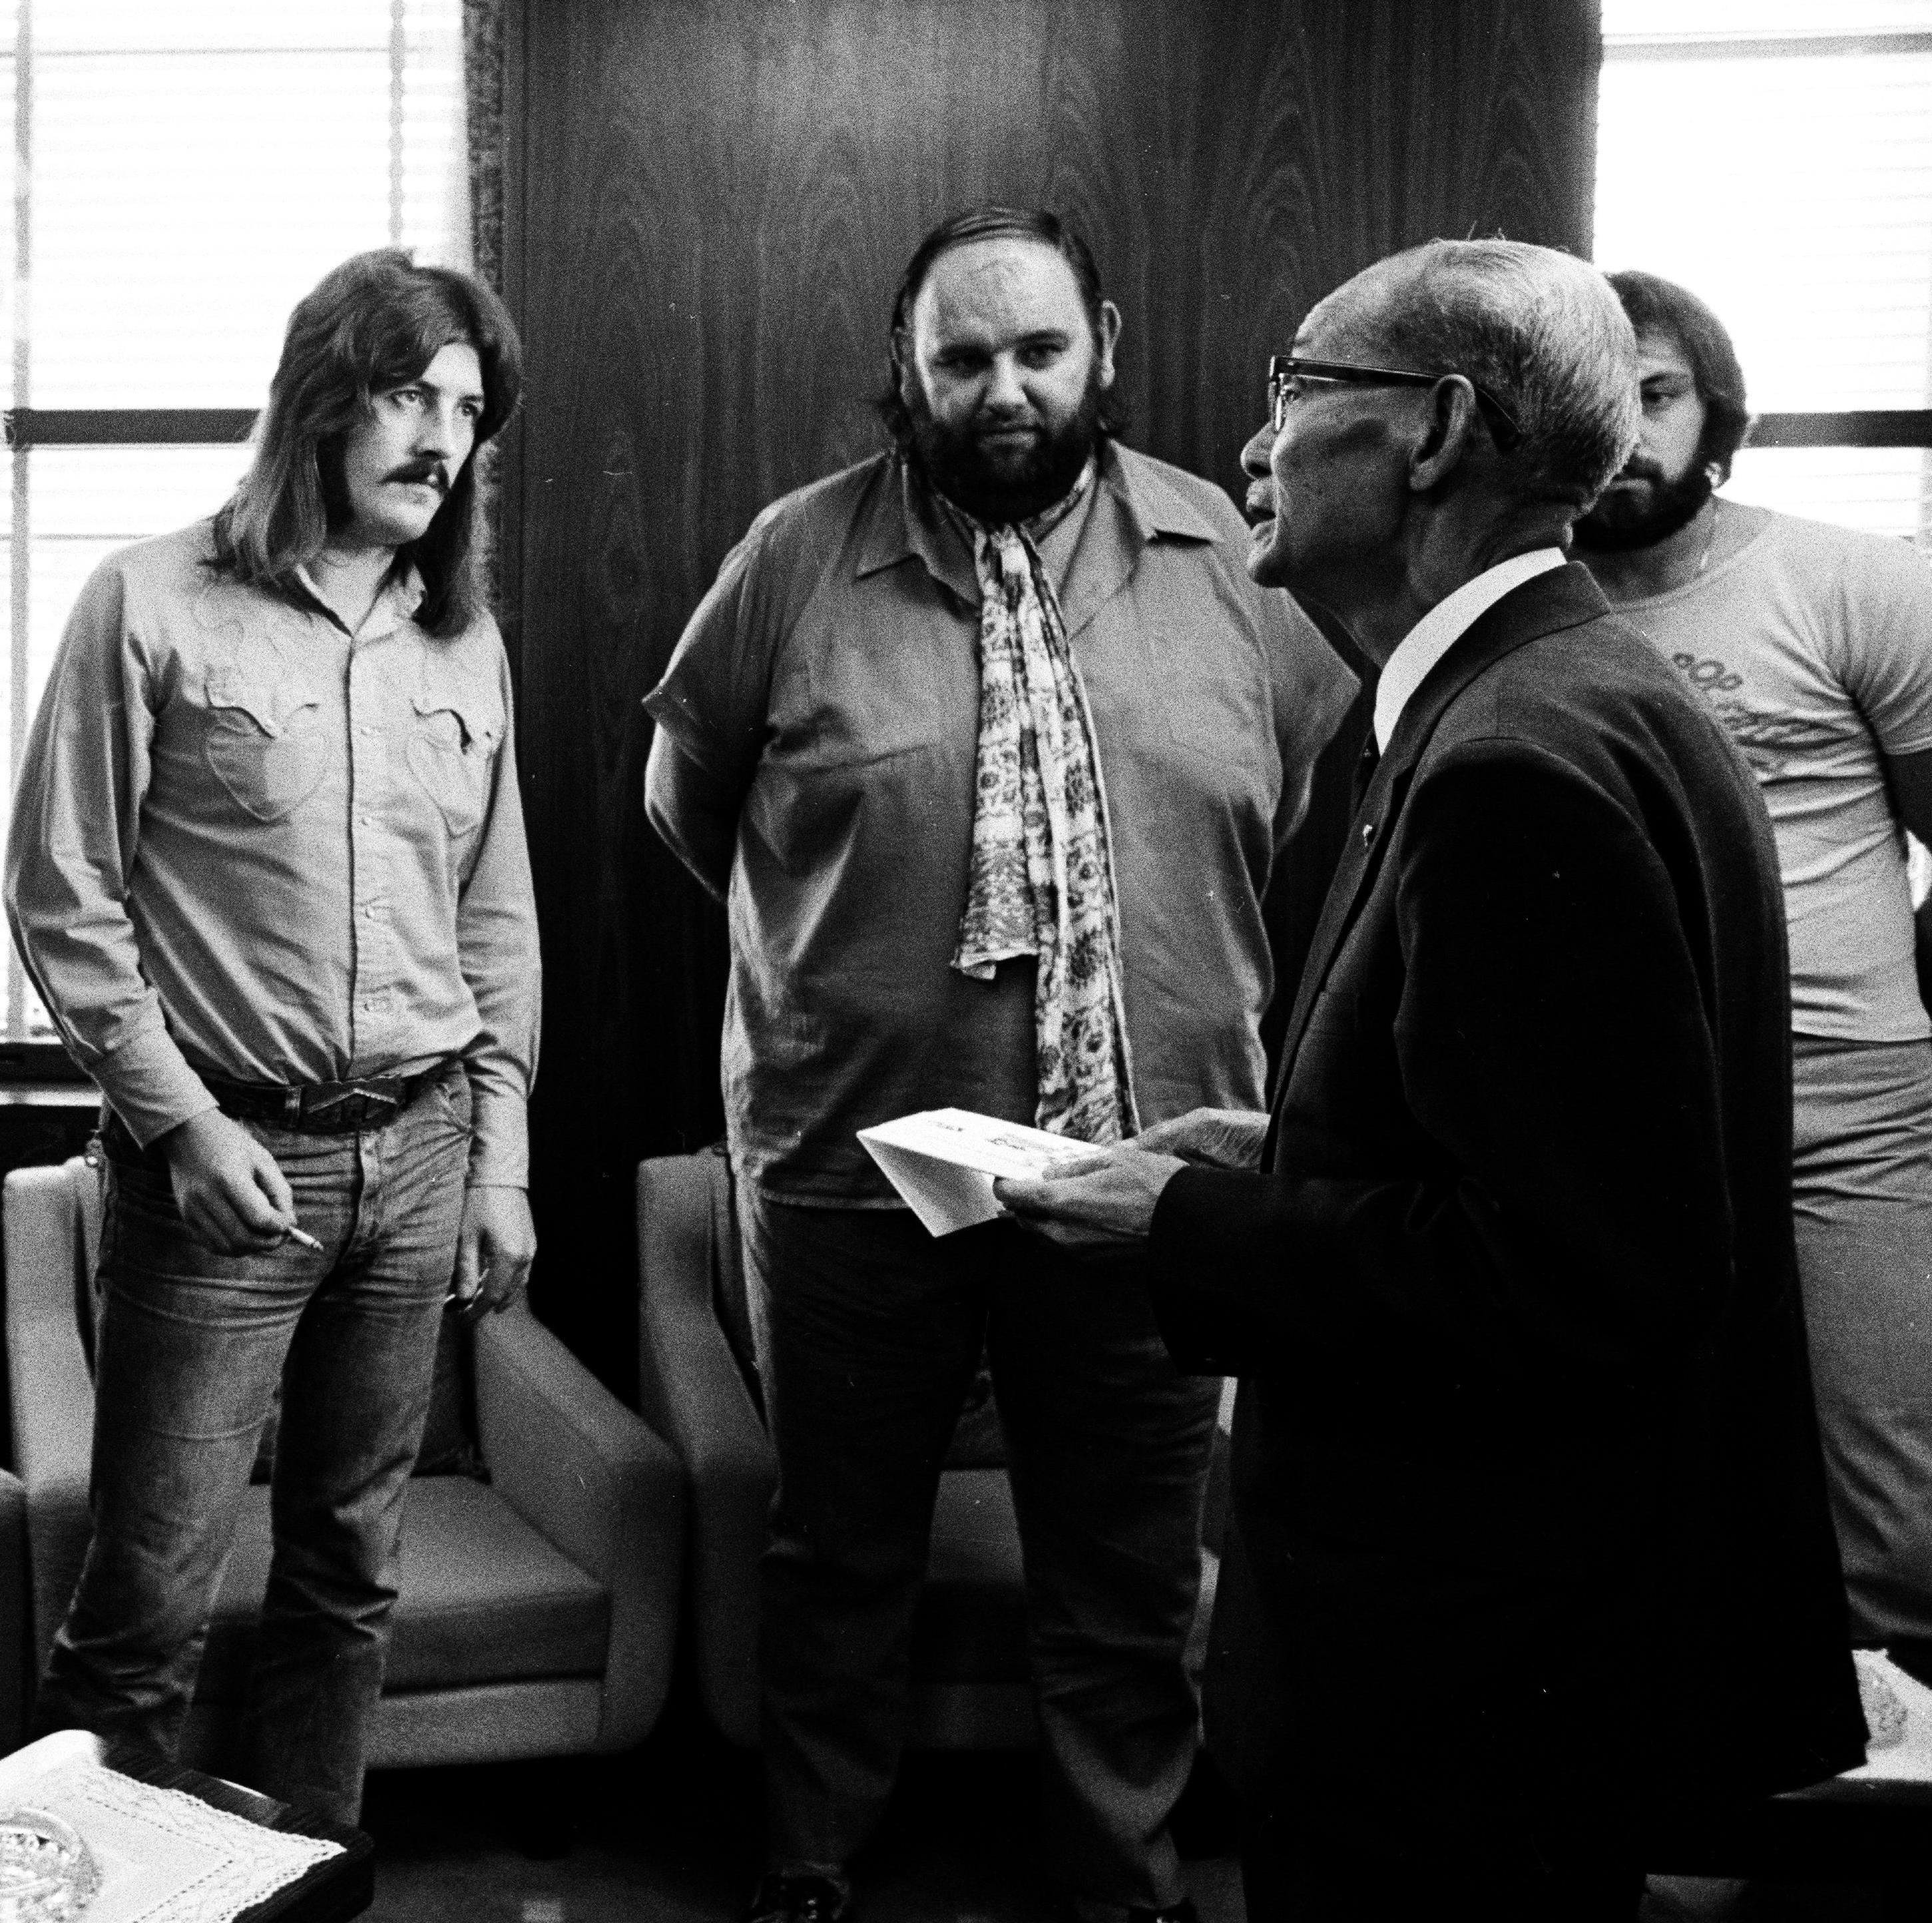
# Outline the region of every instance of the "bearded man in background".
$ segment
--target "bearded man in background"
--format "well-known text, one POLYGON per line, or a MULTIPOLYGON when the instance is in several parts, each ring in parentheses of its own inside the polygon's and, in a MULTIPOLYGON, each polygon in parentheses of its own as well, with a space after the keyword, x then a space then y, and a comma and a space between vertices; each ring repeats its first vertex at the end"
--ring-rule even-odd
POLYGON ((1743 373, 1727 331, 1697 296, 1662 277, 1633 269, 1609 276, 1639 340, 1642 428, 1633 457, 1574 533, 1579 555, 1625 618, 1646 635, 1728 734, 1754 772, 1775 830, 1791 955, 1796 1233, 1815 1395, 1856 1642, 1888 1648, 1922 1675, 1932 1670, 1932 1030, 1924 1000, 1932 909, 1913 915, 1905 832, 1932 841, 1932 574, 1910 543, 1720 498, 1749 422, 1743 373))

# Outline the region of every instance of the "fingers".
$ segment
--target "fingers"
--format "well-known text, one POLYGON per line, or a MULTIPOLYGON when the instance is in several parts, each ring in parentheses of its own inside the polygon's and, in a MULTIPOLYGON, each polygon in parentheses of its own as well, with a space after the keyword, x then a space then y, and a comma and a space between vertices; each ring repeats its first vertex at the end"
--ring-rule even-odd
POLYGON ((1042 1178, 1047 1182, 1058 1182, 1095 1172, 1108 1166, 1110 1150, 1097 1148, 1090 1151, 1054 1157, 1042 1178))
POLYGON ((464 1320, 475 1320, 488 1305, 483 1293, 484 1257, 481 1246, 482 1237, 478 1228, 466 1210, 458 1239, 451 1287, 451 1301, 455 1313, 464 1320))
POLYGON ((284 1177, 270 1157, 258 1150, 252 1164, 237 1181, 224 1172, 218 1179, 218 1207, 224 1207, 235 1225, 235 1232, 251 1247, 273 1247, 284 1241, 296 1220, 292 1194, 284 1177))
POLYGON ((509 1307, 526 1286, 532 1259, 529 1255, 514 1256, 504 1252, 493 1256, 485 1286, 494 1310, 500 1312, 509 1307))
POLYGON ((1045 1181, 1003 1178, 994 1180, 994 1196, 1021 1226, 1062 1248, 1074 1251, 1101 1246, 1105 1238, 1079 1216, 1068 1178, 1045 1181))
POLYGON ((499 1312, 511 1306, 526 1284, 536 1252, 536 1237, 526 1195, 520 1190, 483 1184, 470 1190, 466 1198, 462 1235, 476 1262, 478 1288, 477 1306, 499 1312))
POLYGON ((1149 1126, 1132 1138, 1138 1145, 1151 1150, 1179 1154, 1194 1130, 1192 1113, 1149 1126))
POLYGON ((1227 1168, 1250 1168, 1257 1165, 1267 1126, 1268 1116, 1256 1112, 1198 1108, 1179 1117, 1152 1125, 1133 1138, 1132 1146, 1144 1151, 1176 1156, 1202 1166, 1227 1168))
POLYGON ((282 1244, 295 1220, 292 1196, 284 1177, 265 1153, 260 1151, 242 1166, 212 1170, 206 1179, 192 1183, 183 1202, 183 1216, 202 1240, 220 1252, 236 1256, 266 1252, 282 1244))
POLYGON ((994 1179, 993 1192, 995 1201, 1016 1216, 1023 1217, 1040 1209, 1048 1184, 1027 1178, 999 1177, 994 1179))
POLYGON ((285 1226, 294 1223, 296 1212, 292 1190, 280 1167, 268 1151, 251 1139, 253 1182, 256 1190, 266 1199, 272 1214, 285 1226))
POLYGON ((280 1246, 286 1239, 287 1224, 272 1215, 259 1197, 249 1204, 250 1212, 245 1214, 236 1197, 246 1191, 229 1192, 212 1186, 193 1191, 181 1204, 184 1221, 197 1240, 217 1252, 234 1256, 266 1252, 280 1246))

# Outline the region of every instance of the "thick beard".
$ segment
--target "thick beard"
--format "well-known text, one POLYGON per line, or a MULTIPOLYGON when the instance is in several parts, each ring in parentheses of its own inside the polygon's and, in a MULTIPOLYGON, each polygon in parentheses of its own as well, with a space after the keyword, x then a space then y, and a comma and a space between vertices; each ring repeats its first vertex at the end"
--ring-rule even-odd
POLYGON ((911 455, 935 488, 968 514, 990 526, 1018 524, 1044 512, 1069 494, 1097 445, 1102 391, 1097 379, 1090 377, 1078 409, 1057 428, 1046 424, 1040 438, 1017 467, 996 468, 982 454, 977 428, 956 430, 934 418, 916 380, 908 381, 904 400, 911 423, 911 455))
POLYGON ((1575 546, 1584 550, 1604 553, 1626 552, 1652 548, 1682 530, 1700 512, 1714 491, 1714 483, 1707 467, 1698 463, 1674 482, 1653 477, 1646 496, 1601 497, 1594 508, 1573 526, 1575 546))

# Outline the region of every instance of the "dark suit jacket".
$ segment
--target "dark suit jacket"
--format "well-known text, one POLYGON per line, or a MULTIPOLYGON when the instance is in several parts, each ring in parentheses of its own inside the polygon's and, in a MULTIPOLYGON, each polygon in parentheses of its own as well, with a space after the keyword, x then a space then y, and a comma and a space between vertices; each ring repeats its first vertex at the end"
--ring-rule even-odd
POLYGON ((1408 703, 1366 795, 1329 896, 1288 1027, 1264 1174, 1184 1171, 1163 1193, 1150 1238, 1156 1312, 1182 1366, 1240 1374, 1230 1608, 1251 1614, 1210 1695, 1245 1774, 1346 1748, 1349 1715, 1466 1717, 1522 1687, 1490 1735, 1518 1766, 1584 1742, 1609 1773, 1747 1792, 1812 1780, 1861 1760, 1863 1734, 1810 1400, 1792 1236, 1788 996, 1783 904, 1768 822, 1748 771, 1654 652, 1574 566, 1514 590, 1457 641, 1408 703), (1385 1676, 1366 1695, 1329 1685, 1336 1664, 1385 1676))

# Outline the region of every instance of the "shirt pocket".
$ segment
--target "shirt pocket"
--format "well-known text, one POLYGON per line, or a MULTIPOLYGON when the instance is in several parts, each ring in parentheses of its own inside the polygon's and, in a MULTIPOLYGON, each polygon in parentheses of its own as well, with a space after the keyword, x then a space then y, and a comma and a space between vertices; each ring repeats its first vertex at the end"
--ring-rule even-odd
POLYGON ((272 822, 288 815, 314 791, 326 774, 326 746, 318 727, 320 700, 300 683, 266 682, 230 673, 214 672, 207 679, 205 691, 208 718, 204 753, 208 766, 233 800, 254 819, 272 822))
POLYGON ((488 805, 494 762, 503 732, 502 714, 478 693, 459 688, 430 688, 413 694, 406 754, 412 772, 439 808, 451 835, 461 836, 480 826, 488 805))

